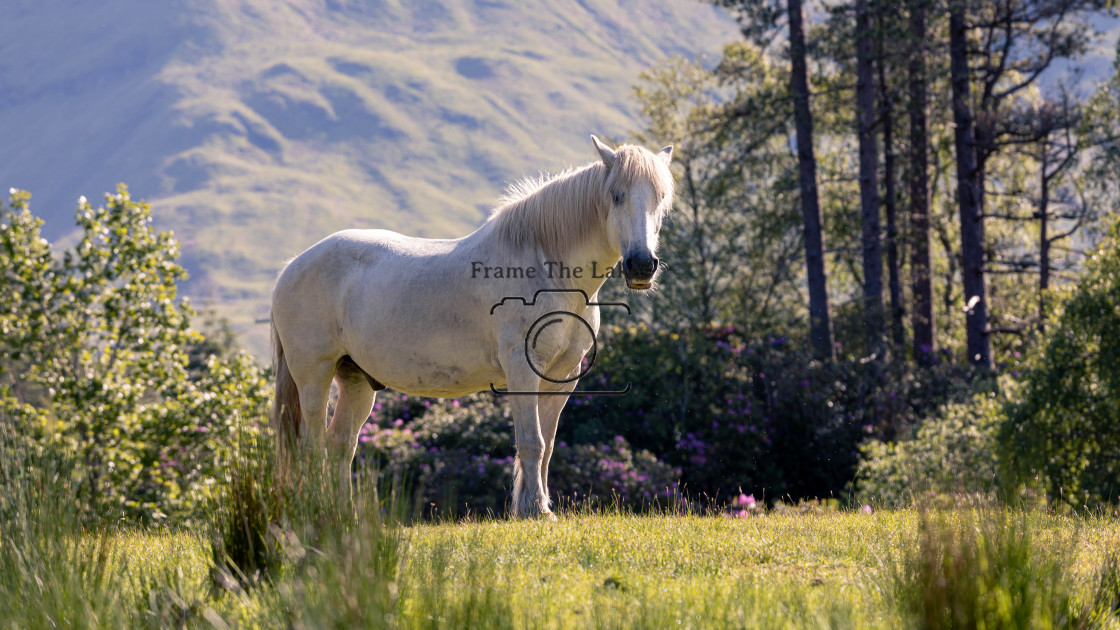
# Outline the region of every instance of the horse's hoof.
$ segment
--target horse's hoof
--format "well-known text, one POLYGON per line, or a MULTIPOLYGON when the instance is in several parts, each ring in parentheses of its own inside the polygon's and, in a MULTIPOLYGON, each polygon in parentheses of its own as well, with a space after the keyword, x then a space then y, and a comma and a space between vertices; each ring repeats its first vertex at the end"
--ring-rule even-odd
POLYGON ((539 519, 551 521, 556 521, 557 519, 554 513, 547 509, 541 509, 538 507, 534 509, 528 509, 521 511, 514 511, 510 518, 517 519, 532 520, 539 519))

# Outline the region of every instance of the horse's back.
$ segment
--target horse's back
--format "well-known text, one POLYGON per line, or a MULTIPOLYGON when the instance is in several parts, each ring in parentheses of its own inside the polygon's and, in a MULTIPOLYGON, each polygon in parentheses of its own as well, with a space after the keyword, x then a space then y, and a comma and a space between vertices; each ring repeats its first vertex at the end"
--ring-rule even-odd
POLYGON ((273 320, 286 350, 293 343, 303 355, 317 356, 329 361, 348 354, 365 371, 390 387, 423 395, 456 395, 484 388, 501 374, 493 374, 492 320, 488 315, 493 299, 476 294, 477 284, 462 280, 473 245, 465 239, 438 240, 409 237, 386 230, 347 230, 330 235, 292 260, 279 277, 273 296, 273 320))

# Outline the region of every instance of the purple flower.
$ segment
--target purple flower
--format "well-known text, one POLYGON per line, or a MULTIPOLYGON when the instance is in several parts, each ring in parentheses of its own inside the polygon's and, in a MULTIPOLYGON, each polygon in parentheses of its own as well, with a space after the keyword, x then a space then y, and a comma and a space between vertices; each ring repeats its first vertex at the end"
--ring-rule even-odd
POLYGON ((733 499, 732 506, 747 509, 754 509, 756 505, 756 501, 753 495, 749 495, 741 493, 733 499))
POLYGON ((868 505, 863 505, 861 509, 862 512, 866 514, 872 514, 874 510, 873 510, 872 506, 868 505))

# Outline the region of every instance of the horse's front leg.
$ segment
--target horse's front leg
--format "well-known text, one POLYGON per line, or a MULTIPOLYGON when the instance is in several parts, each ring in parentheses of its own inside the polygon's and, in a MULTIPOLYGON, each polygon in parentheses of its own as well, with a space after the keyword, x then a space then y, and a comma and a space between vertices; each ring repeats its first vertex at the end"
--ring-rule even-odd
MULTIPOLYGON (((544 451, 542 459, 542 470, 541 474, 543 489, 545 496, 551 498, 548 483, 548 473, 550 460, 553 452, 559 417, 569 398, 567 395, 550 395, 540 397, 538 405, 538 414, 541 431, 544 442, 544 451)), ((568 392, 572 391, 576 385, 576 380, 568 383, 558 384, 549 383, 552 390, 568 392)))
MULTIPOLYGON (((554 519, 549 507, 549 499, 542 482, 542 464, 545 447, 545 441, 541 431, 537 396, 517 395, 509 397, 512 411, 517 455, 514 464, 514 482, 511 514, 515 517, 534 517, 543 516, 554 519)), ((540 379, 526 365, 523 370, 515 370, 507 376, 509 391, 539 391, 540 379)))

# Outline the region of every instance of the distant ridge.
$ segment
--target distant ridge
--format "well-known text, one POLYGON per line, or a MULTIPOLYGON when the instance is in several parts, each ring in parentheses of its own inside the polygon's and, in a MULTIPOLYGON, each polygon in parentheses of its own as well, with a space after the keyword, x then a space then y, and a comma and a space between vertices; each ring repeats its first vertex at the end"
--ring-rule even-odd
POLYGON ((102 0, 92 3, 57 0, 16 0, 7 4, 0 30, 0 122, 0 185, 32 190, 34 211, 47 219, 46 232, 53 238, 66 237, 78 195, 95 199, 121 181, 153 204, 157 222, 174 229, 183 244, 183 261, 191 275, 186 291, 198 304, 215 306, 259 353, 266 349, 265 327, 252 323, 268 316, 267 297, 282 262, 327 234, 346 227, 385 227, 419 235, 447 237, 464 234, 478 225, 508 180, 591 160, 590 132, 621 139, 641 125, 630 90, 641 70, 671 55, 718 55, 722 44, 738 36, 732 20, 707 4, 674 0, 590 0, 575 2, 476 0, 384 1, 313 0, 102 0))

